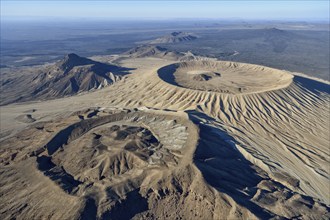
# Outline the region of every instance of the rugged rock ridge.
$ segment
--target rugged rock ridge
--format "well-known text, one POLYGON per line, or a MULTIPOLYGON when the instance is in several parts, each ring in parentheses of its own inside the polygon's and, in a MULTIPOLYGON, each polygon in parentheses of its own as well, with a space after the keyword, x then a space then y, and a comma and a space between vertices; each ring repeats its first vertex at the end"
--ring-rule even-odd
POLYGON ((97 89, 107 86, 121 79, 123 75, 128 74, 127 69, 118 66, 97 62, 87 58, 82 57, 72 53, 67 55, 61 60, 53 64, 47 66, 33 67, 29 68, 29 73, 24 73, 24 76, 11 78, 2 83, 2 88, 4 95, 1 104, 7 104, 13 102, 29 101, 30 100, 56 98, 75 94, 81 92, 97 89))
POLYGON ((63 59, 58 62, 57 63, 56 65, 64 71, 70 71, 73 67, 78 66, 91 65, 98 64, 98 62, 96 62, 90 59, 83 57, 78 56, 77 54, 71 53, 69 54, 67 54, 63 59))

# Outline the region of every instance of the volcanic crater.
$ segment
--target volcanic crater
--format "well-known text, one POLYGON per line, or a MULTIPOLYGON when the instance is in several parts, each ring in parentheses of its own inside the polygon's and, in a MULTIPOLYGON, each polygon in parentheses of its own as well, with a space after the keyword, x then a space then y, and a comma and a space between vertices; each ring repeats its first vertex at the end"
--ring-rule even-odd
POLYGON ((239 94, 257 93, 285 88, 291 84, 293 76, 287 72, 262 66, 250 64, 224 61, 211 61, 197 60, 195 61, 191 61, 172 64, 161 68, 158 70, 158 74, 161 79, 171 84, 181 87, 189 89, 205 91, 210 91, 222 93, 239 94))

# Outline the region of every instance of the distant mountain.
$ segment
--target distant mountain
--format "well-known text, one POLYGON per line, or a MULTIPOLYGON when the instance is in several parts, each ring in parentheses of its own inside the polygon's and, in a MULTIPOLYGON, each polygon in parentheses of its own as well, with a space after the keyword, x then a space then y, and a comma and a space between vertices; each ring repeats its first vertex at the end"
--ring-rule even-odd
POLYGON ((170 51, 165 48, 159 46, 149 45, 142 45, 131 49, 128 51, 124 53, 124 54, 134 58, 153 57, 169 59, 170 59, 176 60, 185 55, 182 53, 177 52, 173 51, 170 51))
POLYGON ((123 75, 128 74, 127 69, 117 66, 97 62, 87 58, 81 57, 75 54, 68 54, 61 60, 51 65, 39 67, 29 67, 29 69, 21 69, 17 70, 17 77, 7 79, 2 81, 2 85, 3 99, 1 100, 1 104, 5 104, 18 101, 25 101, 37 99, 46 99, 73 95, 77 93, 94 89, 98 89, 109 85, 121 79, 123 75))
POLYGON ((171 34, 158 38, 154 40, 149 41, 149 44, 161 44, 176 43, 188 41, 190 41, 194 40, 198 38, 197 36, 190 33, 184 32, 172 32, 171 34))
POLYGON ((214 58, 210 58, 196 55, 190 52, 190 51, 186 52, 182 52, 172 51, 167 49, 163 47, 152 45, 142 45, 131 49, 123 54, 133 58, 139 58, 152 57, 165 59, 177 61, 182 61, 203 60, 214 60, 214 58))

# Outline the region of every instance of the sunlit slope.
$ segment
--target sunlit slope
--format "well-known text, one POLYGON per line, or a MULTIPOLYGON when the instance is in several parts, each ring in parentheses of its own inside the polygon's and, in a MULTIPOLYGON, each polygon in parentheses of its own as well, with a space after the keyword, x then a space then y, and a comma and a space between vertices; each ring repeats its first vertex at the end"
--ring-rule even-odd
MULTIPOLYGON (((117 84, 123 88, 116 98, 110 95, 107 98, 112 105, 133 106, 145 106, 162 109, 183 110, 196 110, 205 113, 215 119, 212 123, 228 132, 235 140, 235 146, 249 160, 269 173, 273 178, 294 190, 320 199, 325 202, 329 203, 329 191, 328 187, 329 175, 327 168, 329 161, 328 145, 329 141, 329 85, 316 81, 298 76, 294 76, 291 83, 279 88, 278 80, 274 79, 274 83, 269 85, 269 91, 262 91, 251 94, 240 93, 235 95, 209 91, 205 91, 183 88, 163 81, 155 71, 141 75, 126 81, 125 84, 117 84)), ((263 82, 262 78, 254 78, 255 82, 263 82)))

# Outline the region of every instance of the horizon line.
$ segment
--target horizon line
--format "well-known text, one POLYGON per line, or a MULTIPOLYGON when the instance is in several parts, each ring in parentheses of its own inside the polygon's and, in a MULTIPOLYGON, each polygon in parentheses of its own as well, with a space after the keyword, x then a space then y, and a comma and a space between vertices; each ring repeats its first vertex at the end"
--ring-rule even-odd
POLYGON ((295 17, 289 18, 254 18, 232 17, 177 17, 122 17, 110 17, 98 16, 100 17, 95 16, 91 17, 79 16, 72 16, 68 17, 64 16, 41 16, 35 15, 37 16, 0 16, 2 21, 2 19, 28 19, 32 20, 39 19, 49 19, 72 20, 82 19, 97 20, 105 20, 112 21, 110 20, 116 21, 120 20, 131 21, 167 21, 174 20, 207 21, 213 20, 236 21, 287 21, 304 22, 308 22, 312 21, 317 22, 323 22, 330 23, 330 20, 326 18, 293 18, 295 17))

